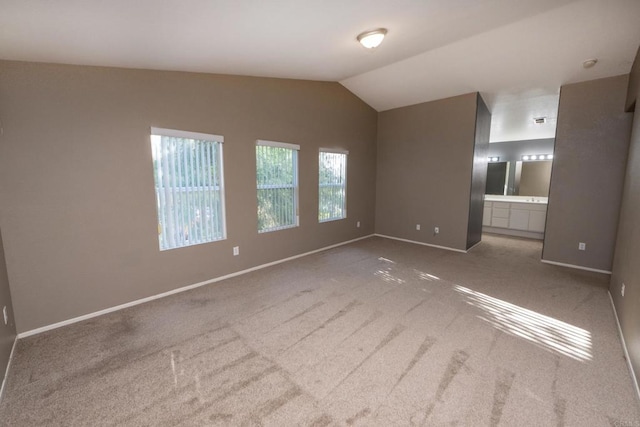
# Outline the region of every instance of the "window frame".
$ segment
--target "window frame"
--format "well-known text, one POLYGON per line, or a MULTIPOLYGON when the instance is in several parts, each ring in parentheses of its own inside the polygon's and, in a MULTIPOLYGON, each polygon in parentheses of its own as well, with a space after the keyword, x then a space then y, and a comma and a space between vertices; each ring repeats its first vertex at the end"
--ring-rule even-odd
POLYGON ((279 188, 293 188, 293 210, 295 220, 293 224, 283 225, 264 229, 260 229, 259 218, 259 214, 260 204, 258 196, 259 190, 267 188, 260 188, 257 175, 258 170, 257 155, 256 156, 256 184, 257 220, 258 233, 261 234, 299 227, 300 223, 299 204, 299 157, 300 145, 276 141, 264 140, 256 140, 256 155, 258 147, 285 148, 292 151, 293 178, 293 182, 291 186, 280 186, 279 188))
MULTIPOLYGON (((154 188, 156 200, 156 219, 159 227, 158 234, 158 246, 161 251, 165 251, 227 240, 226 202, 226 192, 224 168, 224 136, 197 132, 155 127, 150 127, 150 133, 152 156, 153 162, 157 159, 154 144, 154 137, 160 138, 165 137, 187 139, 193 140, 197 143, 203 141, 217 143, 217 156, 210 155, 215 162, 217 169, 217 175, 214 179, 218 180, 219 208, 220 213, 218 218, 214 218, 213 213, 210 226, 219 228, 218 234, 221 237, 209 239, 203 239, 192 243, 190 238, 186 244, 177 242, 175 246, 170 246, 166 241, 164 248, 162 244, 160 228, 163 219, 160 209, 161 205, 159 193, 160 187, 156 181, 156 167, 154 162, 152 167, 154 177, 154 188)), ((170 186, 174 188, 171 193, 175 193, 177 186, 170 186)), ((190 186, 186 186, 184 191, 189 191, 190 186)), ((199 188, 192 185, 192 191, 199 188)), ((202 163, 197 166, 202 168, 202 163)), ((180 211, 183 216, 185 211, 180 211)), ((208 167, 213 167, 209 163, 208 167)), ((179 169, 184 165, 179 165, 179 169)), ((209 187, 208 191, 212 191, 209 187)), ((187 210, 187 214, 191 217, 187 210)), ((182 223, 177 226, 182 226, 182 223)))
MULTIPOLYGON (((320 147, 318 155, 318 223, 324 223, 342 220, 347 218, 347 208, 348 168, 348 161, 349 151, 344 149, 334 148, 324 148, 320 147), (333 217, 321 219, 321 213, 320 209, 321 203, 321 188, 322 184, 320 181, 320 163, 322 160, 322 153, 335 154, 339 154, 344 155, 344 180, 342 186, 344 193, 344 197, 342 209, 342 217, 333 217)), ((328 186, 336 186, 330 184, 328 186)))

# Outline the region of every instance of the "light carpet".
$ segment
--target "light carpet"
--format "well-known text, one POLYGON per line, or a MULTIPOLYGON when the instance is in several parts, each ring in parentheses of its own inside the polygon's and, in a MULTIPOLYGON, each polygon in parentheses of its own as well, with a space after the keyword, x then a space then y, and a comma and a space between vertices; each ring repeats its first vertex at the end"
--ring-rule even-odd
POLYGON ((608 276, 540 263, 541 242, 488 235, 468 255, 375 237, 17 341, 18 342, 0 411, 1 426, 213 425, 400 426, 462 425, 467 426, 640 426, 640 410, 623 354, 607 292, 608 276))

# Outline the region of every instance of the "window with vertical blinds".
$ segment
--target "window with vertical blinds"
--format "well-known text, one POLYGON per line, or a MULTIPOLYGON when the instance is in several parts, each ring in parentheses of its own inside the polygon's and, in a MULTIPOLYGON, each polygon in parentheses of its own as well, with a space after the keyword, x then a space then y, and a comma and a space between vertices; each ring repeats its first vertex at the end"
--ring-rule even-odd
POLYGON ((260 233, 284 229, 298 226, 299 222, 298 211, 298 145, 269 141, 258 140, 256 144, 256 167, 257 189, 258 221, 258 232, 260 233))
POLYGON ((346 218, 346 178, 347 156, 348 152, 339 150, 320 149, 319 158, 319 213, 318 217, 320 222, 324 222, 346 218))
POLYGON ((166 250, 226 239, 224 199, 222 136, 167 129, 151 128, 151 140, 158 220, 159 250, 166 250))

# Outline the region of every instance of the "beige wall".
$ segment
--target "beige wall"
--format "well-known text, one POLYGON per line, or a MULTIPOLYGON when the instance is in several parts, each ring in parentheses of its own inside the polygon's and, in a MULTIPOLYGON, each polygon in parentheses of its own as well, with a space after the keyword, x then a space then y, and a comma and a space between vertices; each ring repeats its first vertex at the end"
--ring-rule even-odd
POLYGON ((563 86, 560 96, 553 168, 550 185, 548 210, 543 253, 543 260, 552 261, 607 271, 611 270, 631 127, 632 115, 624 111, 627 89, 628 75, 613 77, 563 86), (578 251, 578 242, 586 242, 586 251, 578 251))
POLYGON ((4 127, 0 155, 0 215, 18 332, 23 332, 46 325, 372 233, 374 229, 376 136, 377 113, 338 83, 302 81, 174 72, 167 72, 9 62, 0 62, 0 114, 4 127), (225 136, 224 154, 228 240, 162 252, 158 251, 156 214, 149 134, 150 126, 218 134, 225 136), (257 234, 254 143, 258 138, 300 144, 300 227, 271 233, 257 234), (320 224, 317 220, 318 147, 340 147, 348 150, 348 219, 320 224), (232 257, 232 246, 240 246, 240 256, 232 257))
POLYGON ((16 335, 16 331, 11 298, 4 252, 4 248, 2 242, 2 234, 0 230, 0 384, 2 384, 16 335), (8 321, 7 325, 4 324, 3 316, 1 311, 3 307, 7 307, 8 321))
MULTIPOLYGON (((640 264, 638 260, 640 252, 640 111, 636 107, 629 152, 618 231, 610 290, 618 314, 621 327, 638 381, 640 381, 640 264), (621 285, 625 283, 625 297, 621 296, 621 285)), ((640 96, 640 85, 637 80, 634 85, 636 92, 636 96, 640 96)), ((636 57, 634 68, 638 69, 640 65, 640 53, 636 57)), ((640 75, 636 74, 636 79, 640 80, 640 75)))
POLYGON ((477 93, 464 95, 386 111, 378 115, 378 169, 376 185, 376 233, 464 250, 467 243, 467 238, 477 101, 477 93), (440 235, 434 235, 433 230, 436 225, 440 228, 440 235), (421 224, 421 231, 416 230, 416 224, 421 224))

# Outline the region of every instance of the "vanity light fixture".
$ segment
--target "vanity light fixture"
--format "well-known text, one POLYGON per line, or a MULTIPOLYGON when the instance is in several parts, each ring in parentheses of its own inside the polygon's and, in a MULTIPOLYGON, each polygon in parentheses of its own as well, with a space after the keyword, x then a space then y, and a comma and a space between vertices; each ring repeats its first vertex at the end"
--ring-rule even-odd
POLYGON ((538 160, 552 160, 554 156, 552 155, 554 154, 539 154, 537 155, 522 155, 521 158, 523 161, 538 160))
POLYGON ((358 35, 357 39, 365 48, 369 49, 373 49, 380 45, 384 38, 387 33, 387 29, 383 28, 379 28, 374 30, 364 32, 358 35))
POLYGON ((493 157, 488 157, 488 161, 491 162, 499 162, 500 158, 500 157, 495 156, 493 157))

